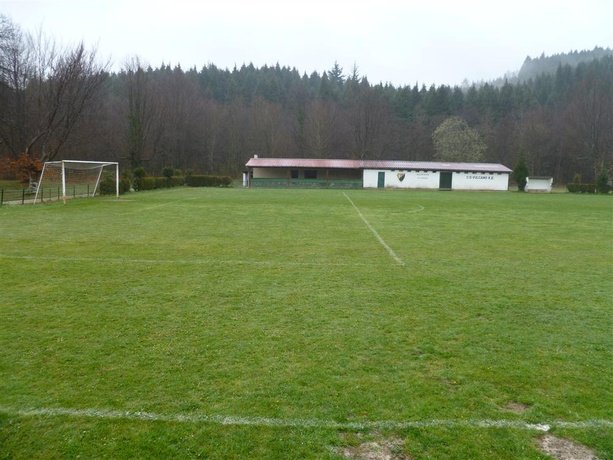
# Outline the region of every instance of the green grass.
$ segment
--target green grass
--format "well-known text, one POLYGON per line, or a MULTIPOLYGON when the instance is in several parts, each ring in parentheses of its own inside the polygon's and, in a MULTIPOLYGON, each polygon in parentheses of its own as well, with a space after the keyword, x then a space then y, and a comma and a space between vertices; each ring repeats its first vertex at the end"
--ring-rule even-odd
POLYGON ((6 205, 10 203, 21 203, 22 200, 34 199, 34 196, 29 189, 28 184, 17 180, 0 180, 0 205, 6 205))
MULTIPOLYGON (((613 203, 609 197, 557 194, 345 191, 375 230, 406 265, 400 266, 377 240, 340 190, 175 189, 126 195, 119 202, 108 197, 44 205, 0 208, 0 458, 79 457, 336 458, 340 448, 370 439, 402 438, 404 452, 414 458, 546 458, 534 447, 540 432, 513 428, 347 428, 220 425, 214 421, 177 421, 175 417, 224 416, 356 422, 435 420, 522 420, 528 422, 610 420, 613 408, 612 329, 613 203), (162 420, 55 415, 18 415, 27 408, 149 412, 170 417, 162 420), (527 411, 518 415, 505 408, 511 401, 528 405, 527 411)), ((601 426, 583 429, 553 428, 553 432, 586 444, 602 458, 613 458, 612 429, 601 426)))
POLYGON ((15 180, 0 180, 0 189, 18 189, 20 190, 24 188, 27 188, 27 184, 25 184, 19 181, 15 180))
POLYGON ((17 197, 21 198, 21 193, 24 189, 28 189, 28 184, 20 181, 14 180, 0 180, 0 190, 3 190, 5 199, 5 201, 9 199, 16 199, 17 197))

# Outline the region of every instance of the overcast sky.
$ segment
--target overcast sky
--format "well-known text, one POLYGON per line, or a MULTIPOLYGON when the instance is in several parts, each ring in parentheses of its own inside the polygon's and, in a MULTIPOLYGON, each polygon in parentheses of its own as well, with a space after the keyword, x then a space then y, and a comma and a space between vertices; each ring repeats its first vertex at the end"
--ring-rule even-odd
POLYGON ((389 82, 395 85, 432 84, 459 84, 465 79, 472 81, 490 80, 519 69, 525 57, 601 47, 613 47, 613 0, 520 0, 501 2, 490 0, 425 1, 371 0, 252 1, 244 0, 207 1, 165 0, 97 0, 0 0, 0 11, 28 31, 42 30, 64 44, 73 44, 82 40, 89 46, 97 46, 100 55, 111 59, 114 69, 119 69, 132 55, 155 67, 163 63, 181 66, 186 69, 212 63, 225 69, 251 62, 256 66, 280 64, 308 73, 330 69, 336 60, 348 74, 355 64, 371 83, 389 82))

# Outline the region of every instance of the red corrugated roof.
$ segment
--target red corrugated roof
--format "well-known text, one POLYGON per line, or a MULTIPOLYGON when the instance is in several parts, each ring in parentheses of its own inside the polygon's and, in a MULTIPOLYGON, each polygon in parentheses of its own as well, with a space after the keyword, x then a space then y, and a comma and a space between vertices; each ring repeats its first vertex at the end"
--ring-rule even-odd
POLYGON ((441 162, 400 161, 374 160, 355 160, 333 159, 309 159, 287 158, 251 158, 246 165, 248 167, 265 168, 289 168, 338 169, 382 169, 405 170, 425 170, 448 171, 465 171, 510 173, 512 170, 501 164, 483 163, 463 163, 441 162))

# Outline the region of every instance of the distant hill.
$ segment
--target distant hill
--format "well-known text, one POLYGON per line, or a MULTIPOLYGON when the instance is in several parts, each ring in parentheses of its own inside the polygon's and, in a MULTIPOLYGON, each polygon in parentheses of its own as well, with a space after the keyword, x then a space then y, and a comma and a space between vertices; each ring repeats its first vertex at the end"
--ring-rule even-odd
POLYGON ((589 51, 575 51, 568 53, 564 53, 547 56, 543 54, 537 58, 532 58, 528 56, 525 60, 517 76, 518 82, 523 82, 537 77, 542 74, 552 74, 556 72, 557 68, 561 65, 567 65, 574 67, 583 62, 588 62, 608 56, 613 56, 613 49, 597 47, 589 51))

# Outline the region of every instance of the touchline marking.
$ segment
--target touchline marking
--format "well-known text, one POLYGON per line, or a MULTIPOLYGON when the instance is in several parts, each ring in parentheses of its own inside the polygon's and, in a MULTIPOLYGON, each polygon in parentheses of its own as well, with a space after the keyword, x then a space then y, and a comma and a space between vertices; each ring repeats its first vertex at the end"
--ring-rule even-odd
POLYGON ((384 429, 428 428, 432 427, 497 428, 544 431, 548 431, 552 428, 576 429, 597 428, 613 428, 613 421, 609 420, 559 421, 552 421, 544 423, 532 423, 519 420, 466 419, 454 420, 436 419, 430 420, 396 421, 391 420, 383 421, 342 422, 330 420, 318 419, 292 419, 261 417, 249 417, 197 414, 161 414, 143 411, 126 411, 103 409, 39 408, 16 408, 4 406, 0 406, 0 412, 8 415, 24 417, 55 417, 59 416, 130 420, 173 422, 184 423, 208 423, 222 425, 272 427, 340 429, 349 430, 384 429))
POLYGON ((46 256, 16 255, 0 254, 0 258, 24 260, 66 262, 88 262, 124 264, 128 263, 141 264, 197 265, 210 264, 211 262, 230 265, 236 265, 277 266, 311 266, 315 267, 330 266, 369 266, 369 264, 356 262, 347 263, 337 262, 310 262, 288 261, 266 261, 246 260, 205 258, 194 260, 156 259, 105 258, 82 257, 46 256))
POLYGON ((397 255, 378 233, 371 225, 364 216, 348 195, 344 191, 343 194, 351 204, 365 224, 374 235, 382 246, 387 250, 390 255, 399 265, 404 266, 405 264, 397 255))

